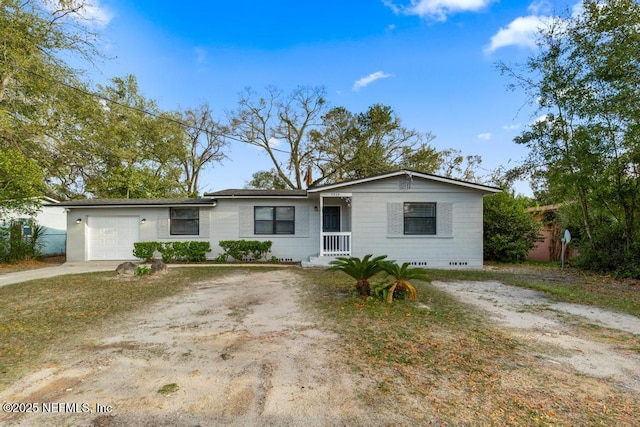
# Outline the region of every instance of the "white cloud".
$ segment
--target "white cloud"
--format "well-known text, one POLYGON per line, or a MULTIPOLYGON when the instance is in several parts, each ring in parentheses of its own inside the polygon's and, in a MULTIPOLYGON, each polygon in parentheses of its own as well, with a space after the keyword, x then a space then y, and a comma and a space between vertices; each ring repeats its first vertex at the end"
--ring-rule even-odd
POLYGON ((403 12, 402 11, 401 7, 396 5, 392 0, 382 0, 382 3, 386 6, 390 8, 396 15, 398 15, 403 12))
POLYGON ((389 0, 383 0, 384 4, 391 8, 397 14, 417 15, 423 18, 433 19, 437 21, 445 21, 448 15, 463 12, 473 12, 478 11, 492 3, 495 0, 411 0, 409 5, 399 6, 389 0))
POLYGON ((77 9, 76 11, 68 16, 72 19, 88 27, 95 28, 106 28, 115 15, 105 7, 101 5, 99 0, 74 0, 62 2, 61 0, 45 0, 44 5, 51 11, 77 9))
POLYGON ((114 16, 109 10, 99 4, 98 0, 92 1, 87 1, 83 7, 80 12, 83 17, 84 18, 95 26, 101 28, 105 28, 110 22, 114 16))
POLYGON ((515 130, 519 129, 521 127, 521 123, 516 123, 518 124, 507 125, 505 125, 504 124, 503 129, 508 131, 515 130))
POLYGON ((282 141, 274 137, 271 137, 268 141, 268 143, 269 147, 273 148, 277 148, 281 145, 282 141))
POLYGON ((540 30, 545 24, 549 18, 541 16, 529 15, 531 16, 518 17, 507 26, 502 28, 492 37, 489 45, 485 49, 485 53, 491 53, 502 47, 513 46, 532 48, 536 48, 536 38, 540 30))
POLYGON ((385 73, 381 71, 377 71, 365 77, 361 78, 354 83, 352 90, 357 91, 380 79, 387 78, 391 77, 393 75, 385 73))
POLYGON ((482 133, 478 134, 478 138, 481 140, 487 141, 491 139, 492 138, 492 134, 489 132, 485 132, 487 133, 482 133))
POLYGON ((540 15, 549 13, 553 10, 553 5, 547 0, 537 0, 533 2, 528 6, 528 11, 533 15, 540 15))
MULTIPOLYGON (((514 20, 506 27, 502 27, 491 39, 490 43, 485 49, 485 53, 491 53, 503 47, 512 46, 518 46, 528 48, 536 48, 536 39, 540 32, 540 29, 550 25, 555 20, 554 25, 564 26, 563 19, 553 16, 554 6, 549 0, 535 0, 527 7, 530 15, 519 17, 514 20)), ((571 13, 574 18, 579 16, 584 13, 583 2, 579 1, 571 8, 571 13)))

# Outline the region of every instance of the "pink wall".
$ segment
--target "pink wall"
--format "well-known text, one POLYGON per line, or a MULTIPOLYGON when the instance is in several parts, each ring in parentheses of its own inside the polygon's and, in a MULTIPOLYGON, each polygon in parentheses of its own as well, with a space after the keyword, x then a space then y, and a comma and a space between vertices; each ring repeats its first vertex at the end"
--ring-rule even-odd
POLYGON ((527 255, 526 259, 534 261, 553 261, 551 254, 552 251, 550 250, 551 244, 552 229, 541 229, 541 235, 544 236, 544 241, 537 242, 536 247, 530 251, 527 255))

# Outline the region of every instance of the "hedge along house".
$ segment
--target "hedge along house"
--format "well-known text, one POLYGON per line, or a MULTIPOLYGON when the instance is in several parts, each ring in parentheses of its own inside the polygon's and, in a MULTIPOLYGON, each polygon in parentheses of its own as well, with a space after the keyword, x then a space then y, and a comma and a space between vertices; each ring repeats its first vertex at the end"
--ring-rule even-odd
POLYGON ((301 262, 303 266, 325 265, 337 256, 387 255, 389 259, 432 268, 481 268, 483 256, 482 245, 482 199, 485 194, 500 192, 498 188, 407 170, 400 170, 365 178, 309 188, 305 190, 262 190, 232 189, 206 193, 202 199, 169 200, 94 200, 74 201, 60 204, 68 209, 68 239, 67 260, 72 261, 103 259, 131 259, 134 241, 209 240, 213 249, 208 258, 214 258, 222 252, 217 242, 224 240, 269 240, 273 242, 271 255, 282 261, 301 262))

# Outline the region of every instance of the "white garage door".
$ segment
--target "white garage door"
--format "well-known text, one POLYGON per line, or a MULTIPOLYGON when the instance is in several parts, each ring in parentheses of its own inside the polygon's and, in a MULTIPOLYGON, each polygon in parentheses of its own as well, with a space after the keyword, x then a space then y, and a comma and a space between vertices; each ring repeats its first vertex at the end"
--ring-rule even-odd
POLYGON ((139 217, 97 217, 91 216, 87 218, 88 234, 88 260, 129 260, 134 259, 132 252, 134 243, 139 241, 139 217))

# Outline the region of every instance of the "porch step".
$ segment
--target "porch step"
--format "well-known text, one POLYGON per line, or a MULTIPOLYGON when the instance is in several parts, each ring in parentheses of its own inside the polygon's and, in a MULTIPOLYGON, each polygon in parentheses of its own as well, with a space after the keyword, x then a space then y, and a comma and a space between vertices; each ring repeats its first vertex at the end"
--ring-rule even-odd
POLYGON ((336 257, 330 256, 311 256, 308 261, 301 261, 301 266, 305 268, 312 267, 330 267, 330 262, 336 259, 336 257))

